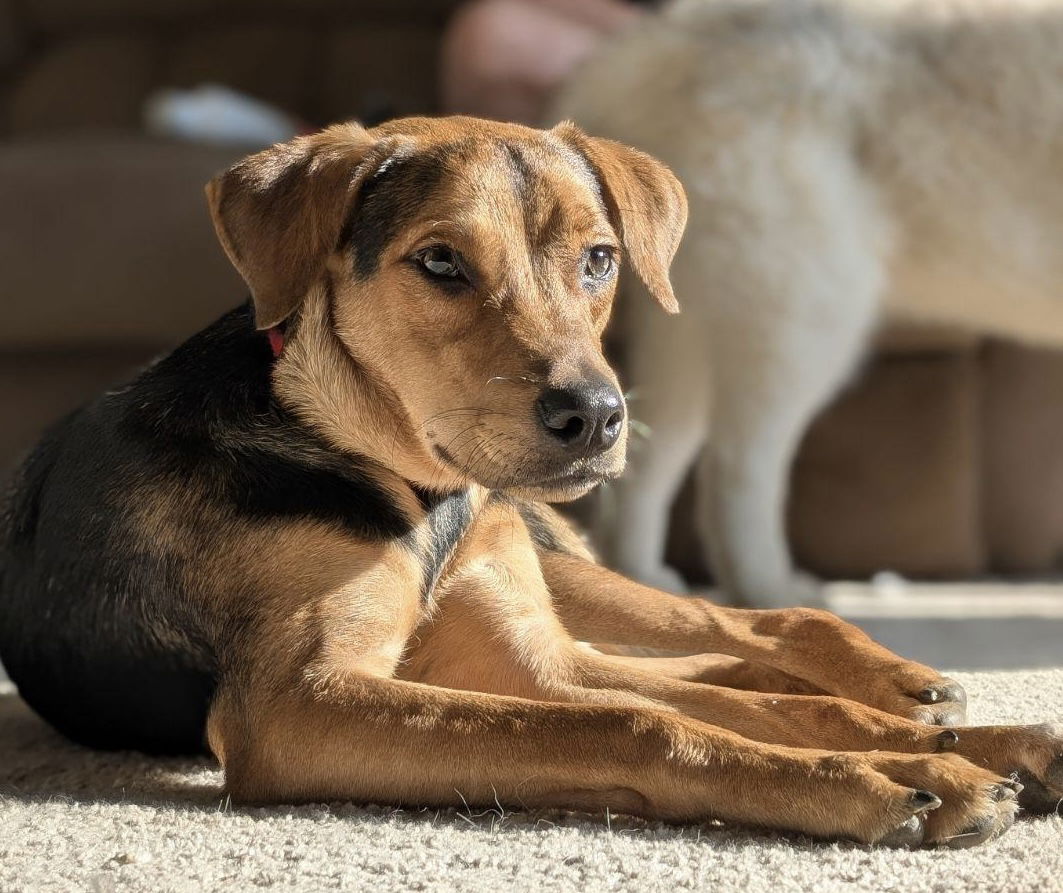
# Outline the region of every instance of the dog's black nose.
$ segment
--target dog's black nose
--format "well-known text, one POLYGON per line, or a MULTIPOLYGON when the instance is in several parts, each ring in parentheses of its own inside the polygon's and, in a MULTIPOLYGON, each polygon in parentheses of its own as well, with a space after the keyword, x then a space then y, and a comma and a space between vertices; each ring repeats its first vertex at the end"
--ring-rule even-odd
POLYGON ((540 418, 547 431, 567 448, 584 452, 603 452, 613 446, 619 438, 624 420, 624 404, 620 395, 612 385, 603 380, 586 380, 564 388, 549 388, 542 393, 538 402, 540 418))

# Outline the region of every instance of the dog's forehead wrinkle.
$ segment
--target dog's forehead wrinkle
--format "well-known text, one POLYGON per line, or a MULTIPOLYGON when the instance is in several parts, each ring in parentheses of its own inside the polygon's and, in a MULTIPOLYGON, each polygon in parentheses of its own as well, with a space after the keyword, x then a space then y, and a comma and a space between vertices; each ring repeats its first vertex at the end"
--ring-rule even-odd
POLYGON ((509 167, 513 183, 518 192, 529 187, 534 178, 533 166, 522 148, 511 141, 503 140, 501 144, 504 157, 509 167))

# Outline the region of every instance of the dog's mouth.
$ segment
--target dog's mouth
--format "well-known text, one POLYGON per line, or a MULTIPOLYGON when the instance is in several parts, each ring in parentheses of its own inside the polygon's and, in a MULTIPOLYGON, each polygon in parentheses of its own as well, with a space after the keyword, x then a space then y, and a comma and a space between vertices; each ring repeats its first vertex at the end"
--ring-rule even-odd
POLYGON ((523 486, 540 488, 548 490, 558 489, 583 488, 589 489, 612 479, 617 475, 600 470, 586 469, 574 469, 567 472, 525 482, 523 486))
POLYGON ((618 477, 623 465, 610 461, 603 464, 604 456, 578 460, 560 468, 554 463, 537 463, 534 457, 525 454, 520 461, 465 464, 441 445, 433 445, 433 452, 440 461, 469 480, 491 489, 518 490, 528 494, 547 495, 568 499, 584 494, 595 487, 618 477))

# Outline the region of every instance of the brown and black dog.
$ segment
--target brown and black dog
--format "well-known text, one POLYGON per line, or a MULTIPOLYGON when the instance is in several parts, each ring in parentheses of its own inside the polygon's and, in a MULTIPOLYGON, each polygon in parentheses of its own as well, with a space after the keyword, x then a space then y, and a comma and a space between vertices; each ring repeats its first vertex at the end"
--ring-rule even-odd
POLYGON ((1003 831, 1021 805, 1050 810, 1063 793, 1063 736, 1050 726, 935 729, 964 722, 963 690, 928 667, 901 660, 829 613, 812 610, 741 611, 650 590, 603 569, 544 502, 571 499, 622 471, 626 407, 600 348, 621 262, 628 263, 666 310, 676 309, 666 270, 685 226, 685 196, 670 171, 644 154, 563 125, 548 131, 456 118, 401 120, 369 131, 348 124, 255 154, 216 179, 207 190, 221 242, 252 291, 253 305, 230 313, 122 387, 70 417, 49 433, 18 474, 0 537, 0 654, 24 698, 58 729, 84 744, 165 752, 211 748, 222 763, 233 799, 258 802, 352 799, 404 804, 507 804, 613 810, 672 820, 720 819, 869 842, 972 844, 1003 831), (604 653, 608 644, 699 654, 694 657, 640 658, 604 653))

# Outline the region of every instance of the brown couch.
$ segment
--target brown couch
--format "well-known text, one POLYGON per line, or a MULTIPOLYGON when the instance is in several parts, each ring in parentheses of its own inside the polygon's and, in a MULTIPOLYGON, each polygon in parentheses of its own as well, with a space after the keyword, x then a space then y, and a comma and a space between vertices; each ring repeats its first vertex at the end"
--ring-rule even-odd
MULTIPOLYGON (((241 300, 245 291, 215 243, 202 196, 203 182, 242 151, 163 142, 142 135, 141 104, 153 88, 219 82, 275 103, 315 125, 350 117, 370 118, 435 109, 436 50, 451 0, 0 0, 0 301, 0 466, 7 467, 48 422, 241 300)), ((824 574, 861 575, 882 567, 925 576, 964 576, 994 571, 1048 572, 1056 567, 1063 537, 1063 360, 1057 355, 934 335, 888 349, 814 427, 796 466, 792 520, 796 549, 804 564, 824 574)), ((675 559, 697 573, 687 498, 677 508, 675 559)))

